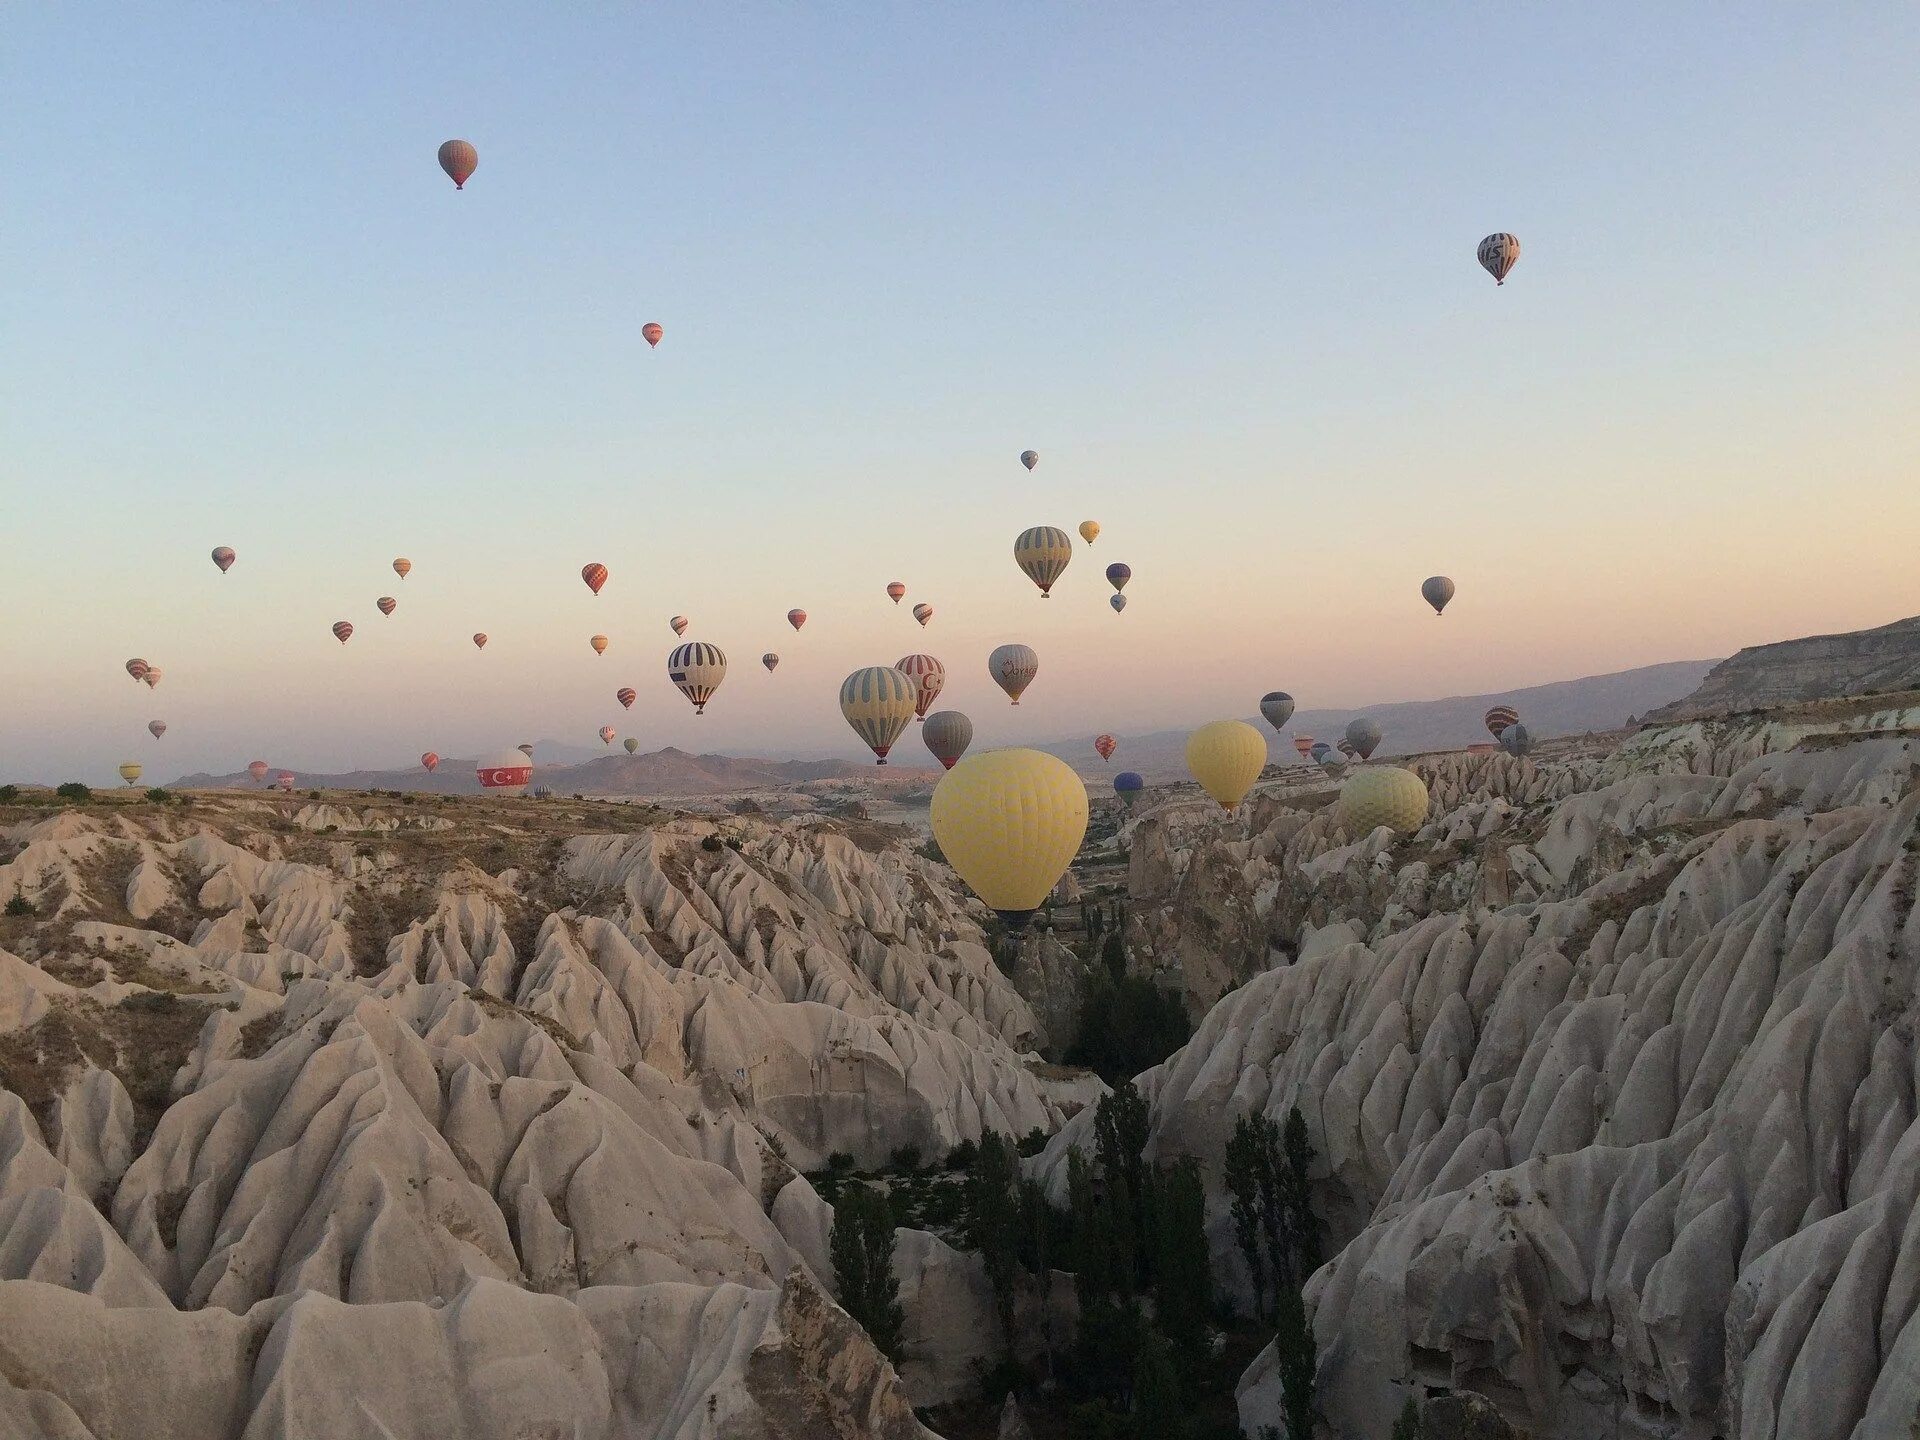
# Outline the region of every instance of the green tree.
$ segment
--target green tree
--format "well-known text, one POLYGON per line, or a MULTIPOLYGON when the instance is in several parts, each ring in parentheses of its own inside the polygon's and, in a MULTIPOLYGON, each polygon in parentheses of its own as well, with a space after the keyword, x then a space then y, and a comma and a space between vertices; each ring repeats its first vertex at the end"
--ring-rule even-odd
POLYGON ((1148 1107, 1130 1078, 1117 1086, 1098 1102, 1095 1119, 1096 1165, 1102 1180, 1109 1183, 1117 1177, 1125 1180, 1134 1196, 1140 1193, 1148 1126, 1148 1107))
POLYGON ((1225 1150, 1225 1177, 1235 1235, 1254 1289, 1256 1314, 1268 1314, 1266 1299, 1270 1286, 1284 1284, 1289 1267, 1284 1251, 1283 1206, 1280 1193, 1281 1145, 1279 1128, 1264 1114, 1239 1117, 1225 1150))
POLYGON ((1314 1434, 1315 1398, 1316 1344, 1300 1290, 1295 1285, 1282 1283, 1279 1288, 1275 1342, 1283 1395, 1282 1411, 1288 1440, 1302 1440, 1314 1434))
POLYGON ((1134 1399, 1134 1431, 1143 1440, 1181 1440, 1189 1432, 1189 1418, 1183 1405, 1179 1374, 1172 1347, 1159 1329, 1150 1329, 1143 1335, 1136 1360, 1133 1385, 1134 1399))
POLYGON ((1114 1291, 1129 1296, 1134 1293, 1138 1278, 1140 1239, 1134 1198, 1124 1174, 1103 1176, 1100 1197, 1100 1226, 1105 1244, 1108 1284, 1114 1291))
POLYGON ((1303 1114, 1297 1105, 1290 1108, 1285 1124, 1282 1144, 1281 1193, 1295 1282, 1303 1282, 1321 1263, 1320 1225, 1311 1208, 1310 1174, 1314 1153, 1303 1114))
POLYGON ((886 1196, 876 1188, 854 1180, 841 1189, 830 1234, 830 1253, 842 1308, 865 1330, 877 1347, 891 1358, 897 1358, 904 1317, 892 1264, 895 1240, 893 1220, 886 1196))
POLYGON ((968 1177, 965 1233, 968 1243, 981 1254, 992 1289, 1010 1356, 1017 1346, 1014 1324, 1022 1235, 1018 1168, 1014 1148, 1007 1138, 991 1130, 982 1137, 978 1155, 968 1177))
POLYGON ((1413 1396, 1409 1395, 1391 1433, 1390 1440, 1423 1440, 1423 1426, 1417 1403, 1413 1396))
POLYGON ((1154 1212, 1154 1287, 1156 1322, 1177 1343, 1183 1363, 1191 1367, 1204 1359, 1206 1328, 1212 1305, 1210 1261, 1205 1230, 1205 1194, 1198 1163, 1185 1158, 1160 1176, 1154 1212))
POLYGON ((1076 1291, 1083 1311, 1107 1291, 1107 1260, 1101 1210, 1094 1190, 1092 1170, 1084 1154, 1075 1149, 1069 1153, 1069 1262, 1074 1270, 1076 1291))

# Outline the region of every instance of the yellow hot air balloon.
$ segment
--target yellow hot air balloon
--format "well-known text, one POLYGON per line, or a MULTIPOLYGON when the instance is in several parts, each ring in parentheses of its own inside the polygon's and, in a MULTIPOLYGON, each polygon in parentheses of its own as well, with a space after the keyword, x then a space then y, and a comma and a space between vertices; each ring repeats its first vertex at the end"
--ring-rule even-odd
POLYGON ((1070 539, 1065 532, 1051 526, 1037 526, 1024 531, 1015 539, 1014 556, 1019 567, 1039 588, 1043 598, 1050 598, 1050 590, 1070 561, 1072 550, 1070 539))
POLYGON ((1102 529, 1097 521, 1087 520, 1080 523, 1078 527, 1078 532, 1083 540, 1090 546, 1097 538, 1102 529))
POLYGON ((609 643, 608 637, 602 634, 596 634, 590 637, 590 645, 596 654, 604 654, 608 647, 609 643))
POLYGON ((960 760, 941 780, 932 797, 930 824, 944 856, 970 888, 1015 931, 1023 928, 1048 895, 1081 847, 1088 821, 1088 800, 1084 783, 1062 759, 1028 748, 983 752, 960 760))
POLYGON ((1354 771, 1342 786, 1338 801, 1339 817, 1350 835, 1360 837, 1383 825, 1402 834, 1412 833, 1424 822, 1429 806, 1427 787, 1416 774, 1403 768, 1388 766, 1369 766, 1354 771))
POLYGON ((121 764, 118 768, 119 776, 129 785, 134 784, 140 777, 143 772, 143 768, 139 763, 128 762, 121 764))
POLYGON ((1235 808, 1258 778, 1268 759, 1265 738, 1252 726, 1240 720, 1220 720, 1200 727, 1190 735, 1186 750, 1188 768, 1205 791, 1229 812, 1235 808))

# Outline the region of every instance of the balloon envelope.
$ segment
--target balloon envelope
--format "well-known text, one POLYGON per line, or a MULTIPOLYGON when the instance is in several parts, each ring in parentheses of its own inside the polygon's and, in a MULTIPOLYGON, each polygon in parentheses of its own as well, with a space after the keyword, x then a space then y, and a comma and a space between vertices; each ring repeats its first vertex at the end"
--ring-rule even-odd
POLYGON ((275 783, 285 792, 290 792, 295 782, 295 775, 291 772, 282 771, 275 776, 275 783))
POLYGON ((934 608, 925 602, 921 602, 912 607, 912 613, 917 622, 924 628, 928 625, 934 614, 934 608))
POLYGON ((1117 748, 1117 740, 1110 734, 1104 733, 1095 737, 1094 746, 1096 751, 1104 761, 1110 761, 1111 757, 1117 748))
POLYGON ((1362 716, 1355 719, 1346 727, 1345 738, 1352 746, 1362 760, 1368 759, 1381 742, 1383 732, 1379 724, 1370 718, 1362 716))
POLYGON ((915 680, 894 667, 870 666, 854 672, 844 680, 840 693, 840 708, 850 727, 873 751, 879 764, 884 764, 891 746, 908 723, 914 719, 918 686, 915 680))
POLYGON ((1516 710, 1506 705, 1496 705, 1485 712, 1484 723, 1486 728, 1497 740, 1504 729, 1517 722, 1519 718, 1516 710))
POLYGON ((1499 736, 1499 743, 1502 749, 1517 757, 1524 757, 1532 748, 1531 734, 1525 724, 1517 720, 1503 729, 1499 736))
POLYGON ((442 169, 454 181, 457 190, 461 189, 477 168, 478 159, 475 147, 464 139, 451 139, 442 143, 438 150, 438 161, 442 169))
POLYGON ((477 649, 484 649, 488 641, 488 635, 484 632, 475 632, 472 636, 472 642, 477 649))
POLYGON ((704 707, 724 679, 727 667, 726 655, 718 646, 701 642, 693 642, 677 646, 668 657, 669 680, 694 704, 697 714, 704 714, 704 707))
POLYGON ((157 739, 164 735, 168 727, 164 721, 155 720, 150 722, 147 727, 152 735, 157 739))
POLYGON ((1510 272, 1520 255, 1520 241, 1511 233, 1499 232, 1485 237, 1477 248, 1477 260, 1495 279, 1497 284, 1503 285, 1505 277, 1510 272))
POLYGON ((1097 521, 1087 520, 1080 523, 1078 527, 1078 532, 1084 542, 1090 545, 1094 542, 1101 531, 1101 527, 1097 521))
POLYGON ((1283 690, 1270 690, 1260 697, 1260 714, 1276 731, 1293 718, 1293 697, 1283 690))
POLYGON ((922 737, 928 749, 947 769, 951 769, 969 747, 973 734, 972 722, 964 713, 953 711, 940 711, 926 717, 922 731, 922 737))
POLYGON ((583 567, 581 573, 583 581, 595 595, 599 594, 608 578, 609 572, 604 564, 593 562, 583 567))
POLYGON ((1050 598, 1050 590, 1070 562, 1072 551, 1071 541, 1065 532, 1053 526, 1036 526, 1023 531, 1016 539, 1013 552, 1017 565, 1039 588, 1043 598, 1050 598))
POLYGON ((1450 578, 1443 576, 1433 576, 1422 582, 1421 594, 1434 609, 1437 616, 1441 614, 1454 595, 1456 586, 1450 578))
POLYGON ((1398 767, 1383 765, 1356 769, 1342 785, 1337 805, 1338 815, 1350 835, 1357 838, 1369 834, 1381 824, 1404 835, 1417 830, 1426 817, 1429 799, 1425 784, 1412 772, 1398 767))
POLYGON ((397 601, 394 597, 382 596, 377 599, 376 607, 384 616, 391 616, 397 608, 397 601))
POLYGON ((1115 791, 1130 809, 1144 788, 1144 778, 1136 772, 1127 771, 1116 775, 1113 783, 1115 791))
POLYGON ((676 636, 683 636, 690 625, 690 620, 685 615, 677 615, 670 618, 670 626, 676 636))
POLYGON ((490 759, 480 761, 476 767, 477 778, 483 789, 492 794, 518 795, 524 792, 531 781, 533 766, 530 757, 517 749, 503 752, 490 759))
POLYGON ((598 733, 604 744, 610 744, 615 737, 616 733, 611 726, 602 726, 598 733))
POLYGON ((143 680, 151 668, 146 660, 139 658, 133 658, 125 662, 125 669, 137 684, 143 680))
POLYGON ((894 668, 906 675, 916 688, 915 716, 923 721, 931 705, 944 688, 945 676, 944 666, 938 659, 930 655, 917 653, 906 656, 896 662, 894 668))
POLYGON ((806 622, 808 617, 805 609, 795 608, 787 611, 787 619, 794 631, 799 631, 806 622))
POLYGON ((344 645, 351 637, 353 633, 353 627, 351 623, 343 620, 335 623, 331 628, 333 634, 338 641, 344 645))
POLYGON ((254 760, 247 767, 248 774, 257 782, 264 780, 270 769, 269 764, 262 760, 254 760))
POLYGON ((893 581, 886 586, 886 593, 897 606, 906 593, 906 587, 903 582, 893 581))
POLYGON ((776 669, 780 661, 780 656, 774 652, 765 652, 761 658, 762 665, 770 672, 776 669))
POLYGON ((638 751, 639 743, 636 738, 628 737, 623 742, 624 747, 628 754, 632 755, 638 751))
POLYGON ((429 772, 435 771, 440 763, 440 758, 437 753, 429 751, 422 754, 421 759, 422 766, 429 772))
POLYGON ((1131 578, 1132 572, 1129 565, 1117 562, 1106 567, 1106 578, 1116 591, 1122 591, 1131 578))
POLYGON ((1039 456, 1037 451, 1029 449, 1022 452, 1019 458, 1024 467, 1030 472, 1034 469, 1038 462, 1039 456))
POLYGON ((156 689, 164 676, 161 667, 149 665, 140 678, 150 689, 156 689))
POLYGON ((1128 604, 1126 595, 1117 593, 1109 597, 1109 604, 1116 614, 1122 613, 1128 604))
POLYGON ((211 556, 212 560, 222 573, 226 573, 236 561, 236 553, 232 548, 225 546, 220 546, 213 549, 211 556))
POLYGON ((128 762, 121 764, 118 768, 118 772, 123 781, 130 785, 139 779, 144 769, 139 763, 128 762))
POLYGON ((591 647, 597 655, 604 654, 610 644, 608 637, 603 634, 592 635, 589 642, 591 647))
POLYGON ((616 691, 616 699, 623 708, 631 709, 637 698, 637 692, 631 687, 623 687, 616 691))
POLYGON ((930 816, 931 829, 946 860, 977 895, 1015 931, 1024 927, 1071 863, 1084 838, 1089 815, 1086 786, 1063 760, 1031 749, 988 751, 962 759, 942 778, 933 795, 930 816))
POLYGON ((396 574, 404 580, 412 568, 412 562, 403 556, 392 561, 392 567, 396 574))
POLYGON ((1190 735, 1186 748, 1187 767, 1205 791, 1229 812, 1236 807, 1258 778, 1267 761, 1266 741, 1254 727, 1240 720, 1221 720, 1199 727, 1190 735))
POLYGON ((1013 643, 999 646, 990 654, 988 666, 990 676, 1003 691, 1008 694, 1013 704, 1018 706, 1020 696, 1036 677, 1038 665, 1037 653, 1030 647, 1023 644, 1013 643))
POLYGON ((642 326, 642 335, 650 347, 657 347, 664 334, 663 326, 656 322, 648 322, 642 326))

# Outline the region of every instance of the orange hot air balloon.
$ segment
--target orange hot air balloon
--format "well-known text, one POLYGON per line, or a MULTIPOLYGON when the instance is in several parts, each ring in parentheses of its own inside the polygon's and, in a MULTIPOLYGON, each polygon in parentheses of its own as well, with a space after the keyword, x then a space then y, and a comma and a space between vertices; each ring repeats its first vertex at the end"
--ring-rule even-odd
POLYGON ((788 610, 786 618, 795 631, 799 631, 806 622, 808 617, 806 611, 798 608, 788 610))
POLYGON ((595 562, 588 564, 581 569, 581 577, 590 590, 597 596, 608 579, 608 568, 603 564, 595 562))
POLYGON ((392 567, 396 574, 404 580, 413 567, 411 561, 403 556, 392 561, 392 567))
POLYGON ((469 142, 461 139, 451 139, 442 143, 438 150, 438 161, 442 169, 454 181, 457 190, 461 190, 477 168, 478 160, 476 148, 469 142))
POLYGON ((928 625, 934 614, 933 606, 924 602, 916 604, 912 609, 912 613, 917 622, 924 628, 928 625))
POLYGON ((897 606, 906 593, 906 587, 903 582, 896 581, 888 583, 885 591, 897 606))
POLYGON ((1103 733, 1094 739, 1094 748, 1104 761, 1110 761, 1111 757, 1117 748, 1117 742, 1114 736, 1103 733))
POLYGON ((397 608, 397 601, 394 597, 382 596, 376 602, 376 607, 384 616, 391 616, 397 608))
POLYGON ((488 641, 488 635, 484 632, 475 632, 472 637, 472 641, 476 648, 480 649, 484 649, 488 641))
POLYGON ((128 660, 125 664, 126 671, 137 683, 141 682, 151 668, 145 660, 137 657, 128 660))
POLYGON ((421 757, 421 763, 428 772, 434 771, 440 763, 440 758, 437 753, 429 751, 424 753, 421 757))
POLYGON ((271 768, 268 763, 263 760, 254 760, 247 767, 247 772, 256 783, 263 781, 271 768))
POLYGON ((604 654, 609 644, 608 637, 602 634, 597 634, 590 637, 590 644, 597 655, 604 654))
POLYGON ((333 635, 343 646, 351 638, 354 628, 350 622, 342 620, 337 622, 331 627, 333 635))
POLYGON ((616 731, 610 726, 602 726, 598 733, 604 744, 610 744, 616 735, 616 731))
POLYGON ((163 676, 163 672, 160 667, 149 665, 139 678, 151 689, 156 689, 163 676))
POLYGON ((676 636, 683 636, 690 625, 688 617, 681 615, 672 616, 669 623, 676 636))
POLYGON ((623 708, 631 709, 637 698, 637 691, 631 687, 623 687, 616 691, 616 699, 623 708))
POLYGON ((642 328, 641 332, 650 347, 657 347, 664 335, 663 327, 658 322, 647 322, 642 328))

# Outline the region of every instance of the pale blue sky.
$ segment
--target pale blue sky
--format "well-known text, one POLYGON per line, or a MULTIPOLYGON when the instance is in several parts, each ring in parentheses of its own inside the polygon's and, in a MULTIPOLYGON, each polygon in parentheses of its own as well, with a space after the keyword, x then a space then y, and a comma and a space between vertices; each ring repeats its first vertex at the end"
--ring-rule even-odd
POLYGON ((0 481, 10 542, 0 576, 0 776, 105 778, 130 755, 159 775, 267 759, 317 769, 620 727, 653 745, 860 754, 833 703, 844 672, 923 647, 947 661, 952 697, 995 742, 1203 721, 1286 687, 1311 706, 1489 690, 1885 620, 1914 611, 1916 243, 1919 15, 1912 7, 1432 6, 1418 19, 1307 5, 1025 4, 955 6, 11 6, 0 12, 0 481), (1107 529, 1043 607, 1008 556, 1015 532, 1096 516, 1107 529), (663 679, 674 611, 734 658, 729 682, 700 721, 663 679), (1042 676, 1012 713, 983 677, 986 651, 1010 638, 1041 650, 1042 676), (1473 263, 1480 236, 1515 231, 1526 251, 1504 290, 1473 263), (449 135, 477 144, 481 169, 457 195, 433 161, 449 135), (1416 589, 1436 569, 1457 578, 1461 598, 1436 626, 1416 589), (940 611, 924 633, 880 593, 897 576, 940 611), (1125 617, 1110 615, 1100 570, 1120 558, 1136 570, 1125 617), (137 653, 167 671, 151 696, 120 670, 137 653), (593 558, 614 571, 598 601, 576 575, 593 558), (225 578, 206 559, 221 542, 241 553, 225 578), (796 603, 814 616, 799 638, 780 619, 796 603))

